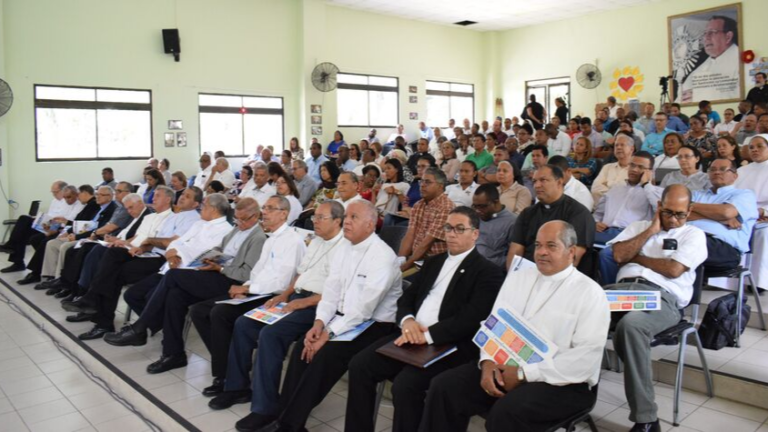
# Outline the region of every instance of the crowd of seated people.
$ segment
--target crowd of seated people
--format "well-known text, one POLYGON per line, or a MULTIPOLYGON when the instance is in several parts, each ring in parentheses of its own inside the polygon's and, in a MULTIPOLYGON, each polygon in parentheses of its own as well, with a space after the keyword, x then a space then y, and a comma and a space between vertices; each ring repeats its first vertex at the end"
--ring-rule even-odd
POLYGON ((394 381, 394 431, 461 431, 473 415, 487 414, 487 430, 545 429, 592 405, 608 327, 615 328, 614 345, 625 366, 625 389, 635 430, 660 430, 650 374, 650 336, 679 321, 680 310, 690 302, 695 269, 701 265, 714 270, 733 268, 751 249, 757 286, 768 289, 768 230, 753 231, 768 218, 768 114, 729 110, 723 123, 705 100, 696 114, 687 118, 674 103, 659 110, 647 102, 638 114, 608 101, 593 117, 553 118, 551 123, 500 119, 459 127, 453 119, 445 131, 421 123, 410 144, 402 126, 383 144, 374 129, 354 144, 337 131, 327 147, 311 142, 306 158, 297 137, 281 153, 262 145, 235 174, 224 154, 200 156, 198 173, 170 172, 170 161, 150 159, 138 185, 115 181, 113 169, 105 168, 96 186, 54 182, 44 220, 21 216, 0 251, 9 253, 6 273, 30 270, 19 282, 60 298, 71 322, 92 321, 93 327, 80 340, 100 339, 117 346, 142 345, 161 329, 162 351, 146 370, 154 375, 187 365, 183 322, 188 315, 211 354, 212 382, 203 392, 214 410, 250 402, 250 414, 236 424, 237 430, 300 431, 315 408, 344 374, 349 373, 346 430, 373 431, 377 383, 394 381), (471 340, 488 314, 501 307, 515 311, 559 348, 554 356, 536 364, 509 365, 478 349, 471 340), (662 310, 635 312, 611 319, 603 288, 662 291, 662 310), (418 368, 382 353, 386 347, 455 345, 457 351, 428 368, 418 368), (242 316, 253 308, 281 306, 291 314, 271 326, 242 316), (121 329, 114 327, 115 311, 124 285, 126 302, 139 318, 121 329), (368 320, 374 323, 349 343, 334 340, 368 320), (378 234, 397 229, 405 234, 399 244, 388 244, 378 234), (196 260, 212 250, 227 258, 196 260), (676 238, 676 250, 666 250, 664 239, 676 238), (34 257, 25 262, 26 245, 33 245, 34 257), (557 405, 540 403, 557 397, 557 405), (517 267, 523 258, 530 266, 517 267))

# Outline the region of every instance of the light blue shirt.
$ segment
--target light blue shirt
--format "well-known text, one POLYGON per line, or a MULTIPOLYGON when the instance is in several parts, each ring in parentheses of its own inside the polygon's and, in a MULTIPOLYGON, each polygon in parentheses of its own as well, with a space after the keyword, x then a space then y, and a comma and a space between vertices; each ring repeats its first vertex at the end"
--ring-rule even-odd
MULTIPOLYGON (((170 214, 163 222, 157 234, 157 238, 165 238, 180 237, 186 233, 195 223, 201 220, 200 214, 195 210, 189 210, 170 214)), ((153 252, 164 254, 164 250, 158 248, 154 248, 153 252)))
POLYGON ((427 126, 426 130, 419 130, 421 138, 425 138, 431 141, 434 139, 434 133, 432 129, 428 127, 427 126))
POLYGON ((348 159, 341 167, 342 171, 348 172, 352 172, 359 164, 359 162, 351 159, 348 159))
POLYGON ((100 210, 97 213, 92 220, 92 222, 97 222, 99 218, 102 213, 112 202, 112 201, 100 206, 100 210))
POLYGON ((329 159, 322 155, 315 159, 311 156, 305 159, 307 166, 308 175, 317 183, 321 183, 320 168, 321 165, 329 160, 329 159))
POLYGON ((739 213, 737 218, 742 224, 741 229, 730 229, 719 222, 705 219, 687 222, 697 227, 734 247, 743 253, 749 251, 749 244, 752 231, 758 217, 758 211, 754 192, 747 189, 737 189, 732 186, 720 187, 716 192, 709 190, 693 191, 693 202, 707 204, 732 204, 739 213))
POLYGON ((646 139, 643 143, 641 150, 646 151, 650 153, 655 156, 662 154, 664 149, 663 145, 663 141, 665 136, 673 131, 669 129, 665 128, 665 130, 660 133, 656 132, 651 133, 646 135, 646 139))

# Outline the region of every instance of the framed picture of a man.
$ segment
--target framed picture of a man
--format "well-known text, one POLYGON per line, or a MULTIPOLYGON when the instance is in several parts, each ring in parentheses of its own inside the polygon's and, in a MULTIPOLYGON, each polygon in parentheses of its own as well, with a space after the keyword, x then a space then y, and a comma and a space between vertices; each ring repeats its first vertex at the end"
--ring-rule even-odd
POLYGON ((742 43, 741 3, 735 3, 714 8, 668 17, 669 63, 671 82, 671 99, 685 106, 694 105, 703 100, 707 100, 713 103, 737 102, 743 99, 744 91, 742 64, 740 60, 742 43))

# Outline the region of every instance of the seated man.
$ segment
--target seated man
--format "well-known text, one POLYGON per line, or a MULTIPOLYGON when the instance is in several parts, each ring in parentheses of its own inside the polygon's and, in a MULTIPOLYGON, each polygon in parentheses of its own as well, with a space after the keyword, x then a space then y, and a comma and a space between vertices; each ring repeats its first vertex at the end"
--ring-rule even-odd
POLYGON ((491 185, 481 185, 474 193, 472 207, 477 213, 480 219, 479 226, 479 236, 475 245, 479 254, 504 270, 507 255, 509 251, 509 246, 512 241, 513 228, 518 216, 500 202, 500 197, 498 189, 491 185))
POLYGON ((551 221, 541 226, 536 235, 535 267, 509 273, 493 306, 494 311, 502 307, 523 317, 539 332, 557 347, 554 356, 538 363, 515 366, 497 363, 485 350, 481 351, 480 364, 474 361, 443 373, 432 380, 420 429, 425 432, 466 431, 471 416, 488 412, 485 427, 488 432, 547 430, 565 419, 592 406, 596 397, 589 389, 599 381, 601 363, 610 321, 610 312, 605 294, 598 284, 574 268, 577 238, 574 228, 565 221, 551 221))
POLYGON ((435 158, 430 154, 429 149, 429 140, 425 138, 419 138, 417 145, 417 151, 412 154, 408 159, 406 165, 414 174, 417 170, 417 164, 418 160, 426 158, 430 161, 430 165, 435 165, 435 158))
POLYGON ((474 148, 474 152, 466 156, 465 160, 471 161, 475 163, 477 169, 481 169, 493 163, 493 155, 486 150, 485 141, 485 137, 480 133, 472 135, 471 139, 472 147, 474 148))
POLYGON ((19 217, 11 233, 8 241, 0 247, 0 252, 9 252, 8 260, 12 265, 2 269, 0 273, 7 273, 25 270, 24 259, 27 245, 40 242, 47 237, 55 238, 59 231, 50 227, 57 225, 62 226, 75 219, 84 206, 78 199, 78 192, 76 187, 68 185, 63 181, 56 181, 51 186, 51 193, 53 197, 46 213, 49 221, 42 226, 47 232, 39 232, 31 228, 35 218, 31 216, 23 215, 19 217))
POLYGON ((557 166, 563 171, 564 177, 564 191, 565 195, 569 196, 585 206, 588 210, 592 210, 594 206, 594 202, 590 191, 582 182, 574 178, 569 162, 565 157, 557 155, 551 157, 547 163, 551 165, 557 166))
POLYGON ((600 198, 614 185, 623 183, 628 177, 628 167, 635 149, 633 138, 622 131, 616 137, 613 149, 613 153, 617 160, 616 162, 605 164, 595 179, 592 184, 591 190, 594 202, 599 202, 600 198))
MULTIPOLYGON (((756 194, 759 217, 757 223, 763 226, 768 222, 768 135, 761 135, 750 141, 748 148, 751 157, 752 163, 738 169, 738 178, 734 186, 738 189, 750 189, 756 194)), ((753 233, 751 270, 756 284, 760 289, 768 289, 768 241, 768 229, 755 229, 753 233)))
POLYGON ((211 354, 211 364, 214 381, 212 386, 204 390, 204 395, 211 396, 220 392, 224 380, 227 375, 227 359, 235 321, 246 312, 264 303, 267 298, 244 303, 240 305, 216 304, 217 301, 229 298, 244 298, 249 295, 279 294, 289 286, 306 251, 305 238, 286 224, 291 205, 286 198, 277 195, 270 198, 262 209, 262 228, 268 236, 257 261, 244 283, 231 286, 227 295, 200 302, 192 306, 189 311, 192 322, 211 354))
POLYGON ((76 232, 74 227, 66 236, 62 235, 45 243, 45 252, 42 256, 42 264, 35 260, 37 252, 30 263, 30 266, 35 265, 33 272, 35 275, 35 280, 28 279, 29 275, 23 281, 19 281, 19 284, 25 284, 40 281, 42 272, 49 274, 53 274, 54 270, 59 262, 59 257, 65 253, 69 248, 74 246, 76 241, 89 238, 93 232, 107 225, 118 206, 114 200, 115 194, 113 188, 106 186, 102 186, 97 189, 95 199, 99 209, 92 219, 89 227, 76 232))
MULTIPOLYGON (((522 171, 523 183, 529 190, 532 196, 535 196, 535 192, 533 182, 534 173, 540 168, 544 166, 548 163, 549 153, 546 145, 536 144, 529 148, 530 151, 524 162, 522 171)), ((543 129, 541 134, 544 134, 543 129)))
MULTIPOLYGON (((372 203, 365 201, 356 201, 349 206, 344 222, 344 236, 348 241, 341 245, 333 260, 325 283, 312 328, 297 343, 292 352, 281 394, 279 417, 271 430, 290 431, 301 431, 312 410, 318 405, 347 370, 349 362, 356 354, 395 329, 396 302, 402 293, 402 283, 397 258, 390 247, 375 234, 378 215, 372 203), (374 322, 352 341, 338 342, 332 340, 367 321, 374 322)), ((253 430, 247 419, 236 426, 241 430, 253 430)))
POLYGON ((708 271, 727 271, 739 265, 742 254, 750 250, 749 244, 753 229, 758 217, 757 201, 754 192, 748 189, 738 189, 733 186, 738 177, 737 168, 734 161, 723 159, 717 159, 709 166, 708 173, 712 186, 712 190, 693 191, 693 209, 688 220, 692 224, 707 233, 707 247, 708 255, 704 265, 708 271))
MULTIPOLYGON (((182 236, 169 244, 165 257, 142 258, 136 257, 143 252, 138 248, 128 249, 117 247, 109 248, 99 262, 98 270, 91 281, 86 294, 77 300, 62 303, 62 307, 68 311, 95 315, 90 319, 96 324, 91 330, 78 336, 82 340, 91 340, 101 338, 105 333, 114 332, 114 314, 122 287, 127 284, 135 283, 160 270, 164 272, 170 269, 182 267, 192 262, 197 256, 220 243, 222 239, 230 230, 231 226, 226 220, 226 214, 230 205, 223 194, 213 194, 205 198, 201 213, 202 220, 198 222, 182 236)), ((170 196, 166 195, 168 209, 174 194, 171 189, 170 196)))
MULTIPOLYGON (((158 257, 164 256, 166 250, 170 243, 186 233, 192 226, 200 220, 200 215, 197 210, 204 199, 200 188, 193 186, 185 189, 179 198, 174 213, 171 208, 165 209, 165 198, 168 194, 164 187, 158 187, 158 192, 153 197, 156 212, 148 215, 149 219, 143 220, 133 235, 124 239, 112 239, 112 246, 124 247, 134 251, 134 255, 146 253, 158 257)), ((109 248, 99 245, 91 250, 85 258, 73 297, 65 300, 74 300, 86 294, 93 278, 98 271, 101 260, 109 248)), ((131 286, 131 292, 142 291, 147 298, 162 277, 159 273, 155 273, 131 286)), ((80 322, 90 320, 94 315, 80 312, 65 319, 70 322, 80 322)), ((140 314, 140 309, 134 307, 135 303, 126 300, 133 310, 140 314)))
MULTIPOLYGON (((135 323, 125 326, 119 333, 107 333, 104 338, 107 343, 117 346, 141 346, 146 344, 148 329, 155 333, 163 329, 163 347, 161 359, 149 365, 147 370, 151 375, 187 365, 184 348, 183 329, 189 306, 211 298, 220 298, 226 295, 232 286, 240 285, 247 280, 262 251, 266 237, 258 222, 260 214, 258 203, 253 198, 245 198, 238 203, 235 209, 236 225, 223 239, 218 248, 223 254, 234 257, 225 266, 212 261, 207 261, 205 266, 194 269, 173 269, 164 275, 135 323)), ((130 294, 126 291, 126 298, 130 298, 130 294)))
MULTIPOLYGON (((79 274, 84 258, 97 243, 82 243, 76 249, 77 242, 63 244, 58 252, 47 251, 43 264, 42 277, 48 280, 35 286, 35 289, 47 289, 46 294, 62 298, 69 296, 79 274), (66 278, 63 282, 61 277, 65 268, 68 269, 66 278)), ((138 216, 131 215, 123 200, 132 193, 133 187, 129 182, 121 182, 116 186, 114 203, 118 204, 108 223, 92 232, 88 240, 105 240, 112 234, 120 232, 135 220, 153 211, 145 206, 142 199, 142 204, 136 203, 134 196, 130 201, 137 204, 135 206, 138 216)))
POLYGON ((493 152, 493 163, 481 169, 477 173, 479 184, 491 183, 492 184, 498 184, 496 177, 499 162, 504 161, 509 161, 510 157, 508 150, 504 147, 496 147, 493 152))
POLYGON ((453 203, 444 193, 447 180, 443 171, 438 168, 431 167, 426 169, 420 182, 421 199, 413 206, 407 232, 401 244, 399 255, 404 260, 400 270, 405 271, 415 266, 416 261, 445 252, 447 248, 445 244, 445 235, 442 228, 450 211, 454 207, 453 203))
POLYGON ((449 199, 453 202, 455 206, 471 206, 472 202, 472 196, 479 185, 474 181, 477 170, 474 162, 469 161, 465 161, 461 163, 459 171, 459 180, 457 184, 450 185, 445 188, 445 192, 449 199))
POLYGON ((564 177, 561 169, 551 165, 546 165, 535 172, 534 177, 534 186, 538 203, 528 207, 520 213, 515 224, 505 267, 509 269, 513 259, 517 255, 533 261, 536 248, 536 233, 544 223, 555 220, 561 220, 570 223, 576 231, 578 238, 575 246, 574 265, 590 269, 591 265, 588 260, 581 261, 586 252, 592 248, 595 230, 594 220, 589 210, 572 198, 564 194, 564 189, 563 185, 564 177))
MULTIPOLYGON (((428 259, 412 286, 398 299, 396 321, 401 327, 372 344, 356 355, 349 364, 349 393, 347 399, 345 430, 374 432, 373 423, 377 382, 393 380, 394 421, 393 431, 417 431, 424 411, 424 401, 431 379, 447 370, 478 359, 478 348, 471 342, 478 323, 488 315, 504 278, 501 268, 486 260, 474 246, 479 237, 478 226, 480 221, 476 212, 467 207, 459 207, 452 210, 444 227, 449 252, 428 259), (415 367, 375 352, 377 349, 394 341, 395 345, 455 345, 458 351, 424 369, 415 367)), ((496 192, 492 186, 484 185, 480 187, 496 192)))
POLYGON ((654 158, 648 152, 640 151, 630 161, 627 181, 623 184, 618 184, 614 186, 604 195, 600 199, 595 210, 594 217, 596 225, 595 243, 606 244, 633 222, 650 220, 653 215, 653 209, 643 186, 653 179, 653 168, 654 158))
POLYGON ((345 171, 340 174, 337 181, 337 195, 339 197, 335 200, 338 202, 346 209, 351 202, 364 199, 358 194, 359 186, 359 180, 357 175, 350 171, 345 171))
POLYGON ((268 199, 272 196, 276 194, 276 189, 274 185, 269 184, 269 175, 267 166, 262 163, 257 163, 253 169, 254 173, 253 180, 255 184, 255 187, 248 189, 243 189, 238 197, 233 201, 237 202, 241 199, 247 197, 253 198, 259 203, 260 207, 263 207, 268 199))
POLYGON ((618 280, 618 284, 605 287, 620 290, 657 290, 661 292, 661 311, 642 311, 614 314, 619 320, 613 336, 613 344, 617 354, 625 364, 624 375, 625 391, 630 410, 629 419, 636 424, 631 431, 655 432, 660 431, 654 395, 651 365, 651 340, 655 335, 679 322, 681 318, 680 309, 688 305, 692 296, 697 267, 703 263, 707 254, 705 233, 685 221, 691 212, 691 194, 685 186, 676 183, 665 189, 657 211, 652 221, 635 221, 609 243, 613 246, 603 250, 614 272, 618 264, 622 266, 613 280, 618 280))
POLYGON ((668 116, 665 112, 657 112, 654 117, 655 131, 647 133, 641 149, 650 153, 655 156, 658 156, 662 154, 664 149, 663 142, 665 136, 674 131, 667 128, 668 116))
POLYGON ((248 430, 266 426, 278 417, 279 389, 284 361, 291 343, 311 329, 315 319, 316 307, 320 300, 324 285, 328 277, 331 263, 339 250, 348 242, 341 231, 345 211, 338 202, 327 201, 319 206, 314 216, 314 229, 316 234, 297 269, 297 273, 286 290, 266 302, 267 308, 286 302, 284 310, 292 312, 289 316, 271 325, 240 316, 236 321, 228 361, 226 385, 220 380, 225 392, 210 401, 209 406, 214 409, 226 409, 237 403, 242 403, 252 400, 250 414, 238 423, 238 427, 246 425, 248 430), (252 357, 256 347, 256 359, 252 357), (251 383, 251 369, 254 376, 251 383))
POLYGON ((292 165, 292 173, 296 186, 299 191, 299 201, 303 207, 306 207, 308 203, 313 197, 319 185, 308 175, 308 168, 306 163, 302 160, 293 160, 292 165))

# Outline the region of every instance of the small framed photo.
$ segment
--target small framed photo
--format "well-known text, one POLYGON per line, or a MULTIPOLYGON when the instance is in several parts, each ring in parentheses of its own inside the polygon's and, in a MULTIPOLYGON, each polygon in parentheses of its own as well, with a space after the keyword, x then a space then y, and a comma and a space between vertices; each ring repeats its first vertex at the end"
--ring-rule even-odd
POLYGON ((175 147, 176 143, 175 138, 175 134, 172 132, 166 132, 164 135, 164 143, 165 147, 175 147))
POLYGON ((409 98, 409 102, 412 103, 418 103, 418 97, 416 96, 410 96, 409 98))
POLYGON ((312 126, 311 129, 311 133, 312 135, 316 135, 318 136, 323 134, 322 126, 312 126))
POLYGON ((320 115, 312 115, 311 118, 311 124, 314 125, 321 125, 322 123, 322 116, 320 115))
POLYGON ((311 107, 311 113, 314 114, 322 114, 322 105, 318 104, 312 104, 311 107))
POLYGON ((409 119, 412 120, 418 120, 418 113, 416 112, 410 112, 409 115, 409 119))
POLYGON ((177 146, 180 147, 186 147, 187 145, 187 132, 177 132, 176 134, 177 146))
POLYGON ((418 90, 417 86, 409 86, 409 93, 417 93, 418 91, 418 90))
POLYGON ((168 129, 173 130, 182 130, 183 128, 183 124, 182 120, 169 120, 168 123, 168 129))

